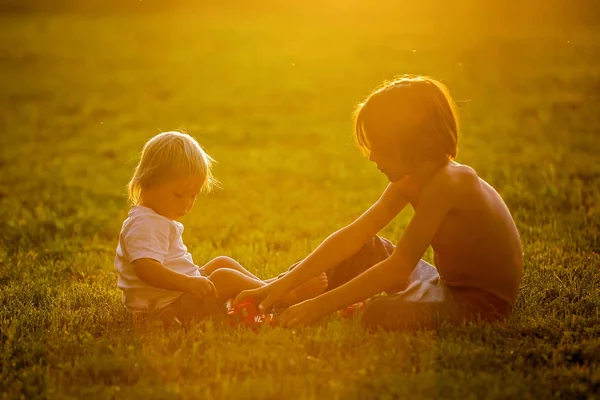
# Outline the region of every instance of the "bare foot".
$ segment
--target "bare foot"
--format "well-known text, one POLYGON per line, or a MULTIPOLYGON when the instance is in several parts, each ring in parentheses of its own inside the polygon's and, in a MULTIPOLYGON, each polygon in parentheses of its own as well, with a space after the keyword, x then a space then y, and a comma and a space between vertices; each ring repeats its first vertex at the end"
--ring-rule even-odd
POLYGON ((282 300, 285 303, 292 305, 317 296, 323 293, 327 289, 328 283, 327 277, 325 273, 322 273, 317 276, 311 279, 300 285, 293 290, 288 293, 282 300))

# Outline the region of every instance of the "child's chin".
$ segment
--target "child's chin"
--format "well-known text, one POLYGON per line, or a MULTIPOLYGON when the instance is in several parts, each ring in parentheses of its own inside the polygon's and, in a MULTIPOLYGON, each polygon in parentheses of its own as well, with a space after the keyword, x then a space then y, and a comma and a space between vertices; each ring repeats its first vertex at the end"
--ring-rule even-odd
POLYGON ((391 183, 397 182, 403 179, 406 175, 407 174, 397 174, 385 173, 386 176, 391 183))
POLYGON ((164 214, 162 215, 172 220, 178 220, 184 215, 182 215, 175 213, 167 213, 169 214, 164 214))

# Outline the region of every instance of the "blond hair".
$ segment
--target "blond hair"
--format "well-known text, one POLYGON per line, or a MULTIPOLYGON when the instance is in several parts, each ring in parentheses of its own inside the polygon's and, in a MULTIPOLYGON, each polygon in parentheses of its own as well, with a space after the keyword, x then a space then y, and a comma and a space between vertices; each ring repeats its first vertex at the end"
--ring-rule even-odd
POLYGON ((386 135, 403 148, 407 158, 424 160, 429 159, 437 160, 443 157, 454 160, 458 151, 458 134, 459 128, 457 107, 445 85, 438 81, 429 77, 414 75, 402 75, 394 80, 383 84, 372 92, 356 109, 354 115, 355 138, 360 149, 365 153, 370 153, 369 135, 386 135))
POLYGON ((172 179, 184 176, 199 176, 205 179, 201 190, 208 192, 214 187, 219 185, 218 181, 213 177, 211 169, 215 160, 206 153, 195 139, 186 133, 171 131, 158 134, 146 142, 142 150, 140 160, 131 179, 128 184, 129 199, 131 203, 138 204, 143 190, 172 179))

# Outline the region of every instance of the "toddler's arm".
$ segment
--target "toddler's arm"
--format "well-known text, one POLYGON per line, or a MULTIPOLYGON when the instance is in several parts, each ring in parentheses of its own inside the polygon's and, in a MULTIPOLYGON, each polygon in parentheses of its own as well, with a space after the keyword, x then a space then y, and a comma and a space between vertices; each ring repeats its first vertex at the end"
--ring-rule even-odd
POLYGON ((157 261, 149 258, 142 258, 132 262, 138 277, 145 282, 153 286, 164 289, 190 293, 201 298, 210 295, 216 297, 217 293, 214 284, 208 279, 204 277, 192 277, 170 270, 157 261))

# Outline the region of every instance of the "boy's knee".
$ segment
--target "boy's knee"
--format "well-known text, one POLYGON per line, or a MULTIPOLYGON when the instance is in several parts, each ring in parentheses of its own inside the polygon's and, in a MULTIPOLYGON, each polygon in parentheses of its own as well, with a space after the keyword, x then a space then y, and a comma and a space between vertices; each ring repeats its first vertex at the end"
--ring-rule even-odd
POLYGON ((388 240, 375 235, 369 239, 355 255, 349 259, 354 263, 360 264, 368 268, 382 261, 387 258, 392 254, 394 247, 388 240))
POLYGON ((377 298, 368 302, 362 314, 361 321, 362 326, 366 329, 372 331, 379 329, 386 329, 389 324, 388 319, 389 319, 388 312, 389 306, 386 298, 377 298))
POLYGON ((390 256, 393 252, 395 246, 387 239, 374 235, 364 246, 365 250, 371 254, 377 259, 384 259, 390 256))
POLYGON ((417 308, 401 299, 391 298, 387 296, 383 296, 372 300, 368 303, 363 312, 362 319, 362 326, 368 330, 373 331, 378 329, 387 330, 413 330, 421 326, 425 326, 426 315, 419 315, 417 308))

